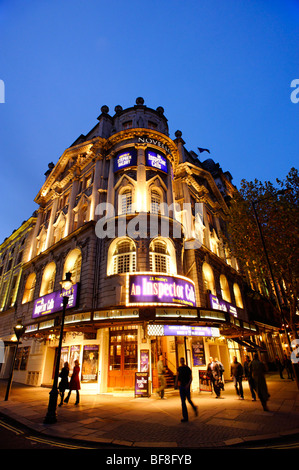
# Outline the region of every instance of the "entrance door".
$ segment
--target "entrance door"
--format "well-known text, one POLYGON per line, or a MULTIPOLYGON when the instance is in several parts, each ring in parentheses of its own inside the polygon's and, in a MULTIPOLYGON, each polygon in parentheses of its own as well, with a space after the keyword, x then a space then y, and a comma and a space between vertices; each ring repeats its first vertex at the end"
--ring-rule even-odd
POLYGON ((138 369, 137 344, 137 327, 117 327, 112 329, 111 327, 109 341, 109 361, 108 384, 108 388, 129 389, 134 388, 135 373, 138 369))

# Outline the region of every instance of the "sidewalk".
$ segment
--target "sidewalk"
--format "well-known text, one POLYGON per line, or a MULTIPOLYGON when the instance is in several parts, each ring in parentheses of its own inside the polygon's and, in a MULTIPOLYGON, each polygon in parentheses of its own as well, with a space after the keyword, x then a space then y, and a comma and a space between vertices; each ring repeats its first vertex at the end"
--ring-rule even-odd
POLYGON ((181 405, 178 390, 166 395, 168 399, 162 400, 154 395, 149 398, 134 398, 134 396, 113 395, 89 395, 81 393, 81 401, 79 406, 75 406, 75 391, 71 397, 69 404, 57 408, 57 424, 42 424, 47 411, 50 389, 21 385, 13 382, 8 402, 4 400, 7 381, 0 381, 0 412, 10 417, 43 435, 118 446, 135 447, 201 448, 222 447, 270 439, 299 433, 299 392, 295 381, 283 380, 276 374, 268 374, 266 378, 270 395, 269 412, 263 411, 260 401, 252 402, 247 381, 243 381, 245 400, 238 400, 232 382, 227 383, 221 399, 215 399, 215 395, 208 392, 192 392, 192 399, 198 407, 198 417, 196 417, 188 403, 189 422, 181 423, 181 405))

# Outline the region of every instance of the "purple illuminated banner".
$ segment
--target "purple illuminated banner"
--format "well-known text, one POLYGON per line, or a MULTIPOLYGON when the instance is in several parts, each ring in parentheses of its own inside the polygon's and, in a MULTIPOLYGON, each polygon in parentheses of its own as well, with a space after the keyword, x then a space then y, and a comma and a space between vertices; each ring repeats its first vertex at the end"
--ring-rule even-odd
POLYGON ((167 173, 167 161, 165 157, 158 153, 154 151, 148 150, 146 154, 146 165, 160 170, 166 173, 167 173))
POLYGON ((78 284, 74 284, 69 290, 57 291, 46 295, 42 297, 35 300, 33 309, 32 318, 37 318, 42 316, 51 314, 63 310, 63 305, 62 296, 69 296, 68 304, 66 308, 72 308, 76 306, 78 291, 78 284))
POLYGON ((128 149, 117 154, 114 161, 114 172, 118 171, 122 169, 137 165, 137 153, 135 149, 128 149))
POLYGON ((210 294, 210 304, 212 309, 215 310, 219 310, 230 313, 231 314, 236 317, 237 317, 237 310, 234 306, 227 302, 222 299, 219 299, 217 296, 210 294))
POLYGON ((196 304, 194 283, 186 278, 151 273, 141 274, 129 274, 127 278, 127 305, 132 305, 143 304, 149 305, 162 304, 188 306, 194 307, 196 304))
POLYGON ((164 336, 202 336, 209 337, 220 336, 219 329, 214 327, 188 326, 190 325, 164 325, 164 336))

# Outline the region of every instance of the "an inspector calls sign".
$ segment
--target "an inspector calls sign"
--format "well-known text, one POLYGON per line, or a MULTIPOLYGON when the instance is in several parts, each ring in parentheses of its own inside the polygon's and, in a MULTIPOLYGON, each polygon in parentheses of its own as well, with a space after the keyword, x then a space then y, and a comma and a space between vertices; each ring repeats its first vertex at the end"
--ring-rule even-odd
POLYGON ((76 306, 77 300, 78 288, 78 284, 74 284, 69 290, 57 291, 46 295, 42 297, 35 300, 33 309, 32 318, 36 318, 63 310, 63 302, 62 297, 67 295, 69 299, 68 304, 66 308, 71 308, 76 306))
POLYGON ((150 273, 129 274, 127 277, 127 305, 140 305, 138 304, 149 305, 163 304, 167 305, 196 306, 195 292, 194 283, 189 279, 177 276, 171 276, 160 274, 150 273))

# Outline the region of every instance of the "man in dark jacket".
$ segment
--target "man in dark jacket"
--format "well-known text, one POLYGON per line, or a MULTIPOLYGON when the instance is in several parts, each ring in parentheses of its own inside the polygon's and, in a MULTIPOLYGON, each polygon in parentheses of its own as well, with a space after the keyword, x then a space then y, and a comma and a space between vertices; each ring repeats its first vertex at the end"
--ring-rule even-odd
POLYGON ((238 362, 236 357, 234 355, 233 360, 233 362, 231 366, 231 376, 234 382, 234 387, 235 385, 236 392, 240 399, 244 400, 242 381, 243 373, 243 369, 242 365, 238 362))
POLYGON ((198 411, 197 406, 195 406, 191 399, 190 388, 192 380, 192 372, 190 368, 185 364, 184 358, 180 358, 180 363, 181 365, 178 369, 178 379, 180 395, 182 407, 182 411, 183 417, 182 422, 188 422, 188 413, 186 403, 186 398, 191 405, 196 416, 198 415, 198 411))
POLYGON ((244 363, 244 374, 246 379, 247 379, 249 387, 252 397, 252 401, 256 401, 255 385, 253 379, 251 375, 250 367, 251 363, 249 356, 247 355, 245 359, 246 359, 244 363))

